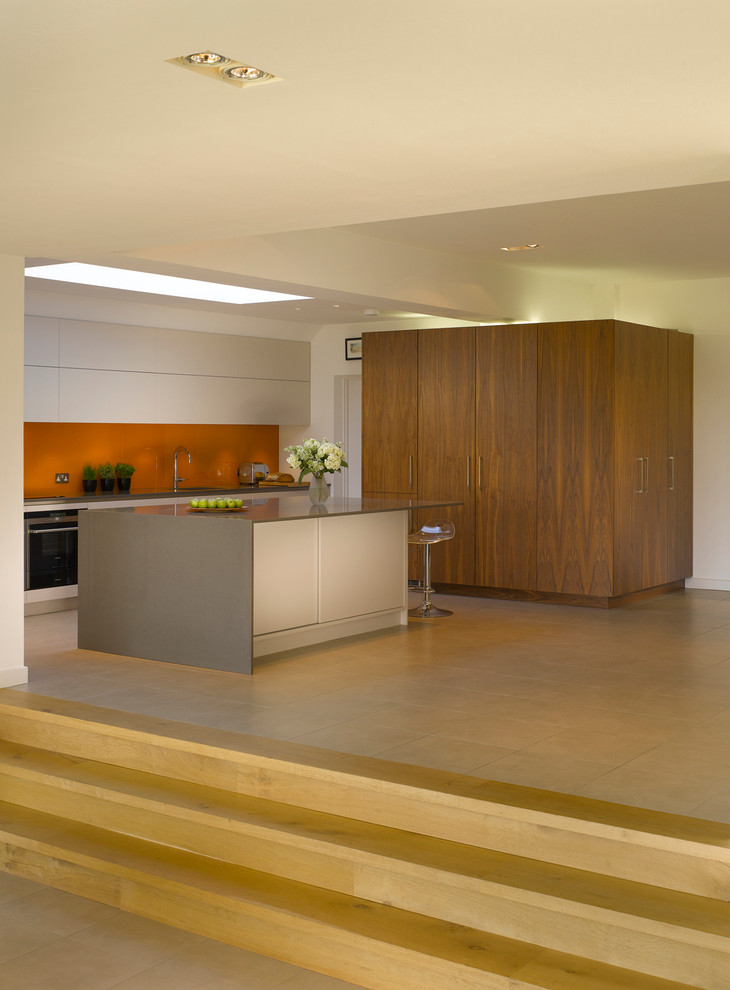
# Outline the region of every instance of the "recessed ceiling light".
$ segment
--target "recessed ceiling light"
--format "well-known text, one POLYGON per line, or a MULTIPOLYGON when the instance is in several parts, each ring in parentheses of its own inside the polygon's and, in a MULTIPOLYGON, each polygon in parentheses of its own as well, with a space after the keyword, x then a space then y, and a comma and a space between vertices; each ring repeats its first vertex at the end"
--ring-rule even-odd
POLYGON ((219 65, 220 63, 229 61, 226 57, 209 51, 182 56, 187 63, 193 63, 199 65, 219 65))
POLYGON ((501 250, 509 252, 537 249, 542 245, 535 243, 521 245, 502 247, 501 250))
POLYGON ((240 88, 249 84, 273 81, 278 81, 278 77, 268 72, 250 65, 239 59, 235 59, 212 51, 205 50, 199 52, 167 59, 168 62, 207 76, 236 86, 240 88))
POLYGON ((245 65, 235 65, 224 69, 224 73, 227 77, 239 80, 257 80, 267 75, 264 71, 254 67, 245 65))
POLYGON ((185 278, 77 263, 62 264, 25 268, 25 276, 65 282, 175 297, 236 304, 240 305, 312 298, 304 296, 185 278))

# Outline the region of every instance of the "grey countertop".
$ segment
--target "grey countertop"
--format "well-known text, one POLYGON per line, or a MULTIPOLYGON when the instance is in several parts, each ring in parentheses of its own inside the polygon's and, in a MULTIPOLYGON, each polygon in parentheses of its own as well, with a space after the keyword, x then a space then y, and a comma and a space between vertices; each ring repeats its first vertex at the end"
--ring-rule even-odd
POLYGON ((245 519, 255 523, 371 513, 388 512, 403 510, 438 508, 462 504, 454 501, 433 501, 413 499, 345 498, 331 498, 323 505, 313 505, 308 498, 279 498, 280 493, 271 494, 271 488, 264 493, 260 491, 256 493, 250 492, 243 494, 245 510, 217 510, 211 511, 191 510, 184 504, 156 506, 122 507, 109 508, 109 512, 150 516, 190 518, 206 518, 245 519))
POLYGON ((192 488, 182 488, 177 491, 168 488, 139 491, 135 490, 128 493, 113 492, 88 494, 84 493, 69 495, 48 495, 24 498, 24 506, 28 509, 48 503, 62 508, 68 504, 101 504, 105 502, 112 502, 170 498, 192 498, 199 495, 222 494, 231 494, 237 497, 247 497, 263 492, 301 492, 307 490, 307 486, 267 486, 264 490, 256 486, 239 486, 192 488))

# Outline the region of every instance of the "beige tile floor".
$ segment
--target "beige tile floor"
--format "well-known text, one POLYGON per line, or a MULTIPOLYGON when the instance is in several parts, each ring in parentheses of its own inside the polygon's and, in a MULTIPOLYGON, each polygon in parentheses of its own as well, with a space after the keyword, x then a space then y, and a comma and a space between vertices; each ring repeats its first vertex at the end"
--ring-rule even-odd
MULTIPOLYGON (((254 677, 77 651, 75 611, 27 618, 26 652, 31 691, 165 717, 674 812, 730 822, 730 593, 692 590, 609 611, 439 596, 439 602, 455 610, 452 618, 412 621, 407 627, 319 647, 302 649, 257 662, 254 677)), ((350 985, 184 933, 0 874, 0 985, 5 990, 31 986, 40 990, 197 990, 266 990, 282 987, 304 990, 329 990, 350 985)))

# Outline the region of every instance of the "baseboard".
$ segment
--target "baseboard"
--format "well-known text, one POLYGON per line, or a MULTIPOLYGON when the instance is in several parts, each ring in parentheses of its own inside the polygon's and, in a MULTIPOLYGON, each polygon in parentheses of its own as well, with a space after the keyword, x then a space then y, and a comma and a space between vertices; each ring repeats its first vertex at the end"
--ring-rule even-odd
POLYGON ((78 608, 78 597, 69 597, 67 598, 49 599, 41 601, 29 602, 25 602, 24 611, 25 616, 36 615, 68 610, 74 610, 78 608))
POLYGON ((0 669, 0 688, 12 687, 28 683, 28 668, 23 665, 11 668, 0 669))
POLYGON ((682 590, 686 587, 684 579, 678 581, 617 596, 595 596, 486 587, 438 583, 434 584, 435 590, 441 593, 506 600, 609 609, 634 602, 682 590))
POLYGON ((257 658, 301 647, 308 646, 401 625, 407 624, 407 609, 392 609, 384 611, 292 629, 253 636, 253 657, 257 658))
POLYGON ((730 591, 730 580, 714 578, 701 578, 693 577, 687 579, 685 583, 686 587, 692 589, 726 591, 730 591))

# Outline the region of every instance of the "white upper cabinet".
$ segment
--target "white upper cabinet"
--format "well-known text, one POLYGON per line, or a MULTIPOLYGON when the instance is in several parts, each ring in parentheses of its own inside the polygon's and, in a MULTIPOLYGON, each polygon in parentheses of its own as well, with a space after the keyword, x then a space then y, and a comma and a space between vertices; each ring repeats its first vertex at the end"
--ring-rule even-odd
POLYGON ((59 422, 59 369, 55 367, 49 367, 30 365, 26 365, 24 372, 24 421, 29 422, 59 422))
POLYGON ((155 328, 62 320, 60 328, 60 366, 64 368, 78 368, 153 373, 156 369, 156 332, 155 328))
POLYGON ((56 368, 59 366, 59 334, 60 320, 56 318, 26 316, 24 334, 24 364, 28 366, 40 366, 56 368))
POLYGON ((232 424, 273 425, 310 422, 310 346, 308 342, 246 337, 215 333, 182 331, 32 316, 26 318, 25 349, 26 381, 25 417, 26 421, 232 424))
POLYGON ((164 374, 192 374, 212 376, 301 381, 309 381, 309 343, 305 342, 237 336, 224 334, 157 330, 157 372, 164 374))
POLYGON ((156 379, 157 391, 157 421, 168 423, 233 424, 268 425, 307 422, 310 414, 308 382, 297 382, 187 375, 158 375, 156 379))
POLYGON ((155 374, 85 369, 75 369, 61 368, 59 372, 59 422, 140 423, 155 423, 155 374))

